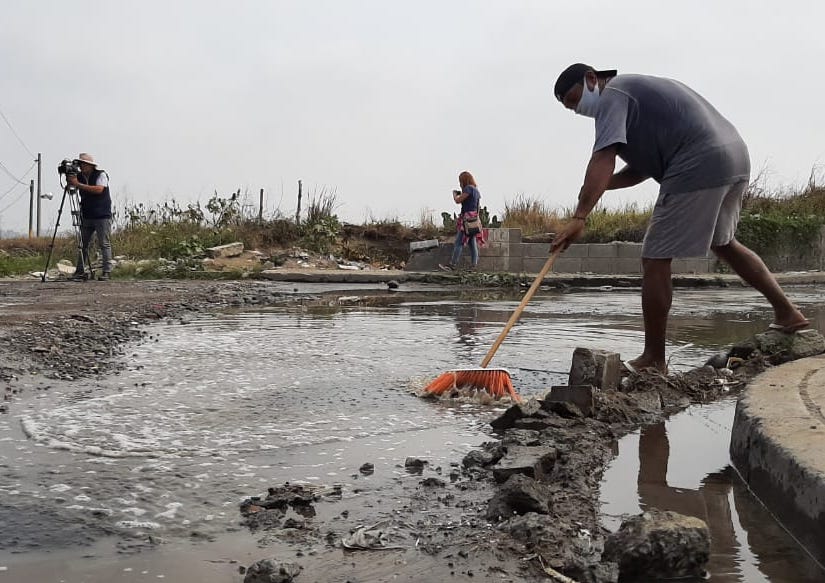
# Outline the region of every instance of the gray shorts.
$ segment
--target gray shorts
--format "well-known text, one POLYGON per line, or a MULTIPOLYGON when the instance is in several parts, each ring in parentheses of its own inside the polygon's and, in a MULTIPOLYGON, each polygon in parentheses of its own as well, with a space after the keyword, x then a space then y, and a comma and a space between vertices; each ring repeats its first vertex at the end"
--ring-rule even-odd
POLYGON ((682 193, 663 193, 659 195, 643 242, 642 257, 652 259, 703 257, 707 255, 711 247, 725 245, 733 241, 739 219, 743 195, 748 185, 748 181, 741 181, 737 183, 682 193))

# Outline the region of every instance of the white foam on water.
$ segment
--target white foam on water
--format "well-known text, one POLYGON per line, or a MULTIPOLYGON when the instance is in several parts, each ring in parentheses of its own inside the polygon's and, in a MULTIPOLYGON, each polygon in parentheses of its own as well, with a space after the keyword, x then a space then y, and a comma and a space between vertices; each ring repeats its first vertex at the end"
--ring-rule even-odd
POLYGON ((182 503, 173 502, 166 505, 167 510, 166 511, 155 514, 154 518, 166 518, 170 520, 174 518, 178 511, 183 505, 182 503))
MULTIPOLYGON (((97 518, 124 529, 174 529, 182 524, 210 521, 236 523, 238 502, 233 497, 259 494, 262 487, 287 478, 294 483, 327 484, 342 475, 352 474, 361 462, 351 468, 352 442, 365 438, 375 443, 376 454, 414 442, 418 430, 446 426, 455 430, 456 413, 414 399, 405 392, 393 389, 394 377, 407 374, 398 358, 398 347, 386 346, 384 330, 398 331, 375 315, 364 318, 377 326, 356 338, 346 326, 335 327, 311 318, 297 324, 294 315, 266 315, 252 326, 242 317, 199 331, 173 327, 156 342, 138 346, 130 362, 136 367, 116 376, 102 377, 80 399, 56 390, 49 393, 50 406, 28 409, 19 421, 31 442, 21 449, 25 455, 35 447, 50 450, 64 467, 60 480, 77 491, 90 486, 95 505, 115 508, 114 519, 97 518), (225 506, 227 512, 202 515, 205 504, 225 506), (364 367, 365 353, 371 353, 369 367, 364 367)), ((78 496, 73 501, 89 505, 91 498, 78 496)), ((74 509, 91 513, 95 510, 76 504, 74 509)), ((414 356, 414 361, 429 360, 429 356, 414 356)), ((405 330, 412 337, 418 332, 405 330)))
POLYGON ((119 521, 115 523, 115 526, 119 528, 130 529, 150 529, 148 530, 158 529, 162 527, 161 523, 146 521, 137 521, 125 520, 123 521, 119 521))

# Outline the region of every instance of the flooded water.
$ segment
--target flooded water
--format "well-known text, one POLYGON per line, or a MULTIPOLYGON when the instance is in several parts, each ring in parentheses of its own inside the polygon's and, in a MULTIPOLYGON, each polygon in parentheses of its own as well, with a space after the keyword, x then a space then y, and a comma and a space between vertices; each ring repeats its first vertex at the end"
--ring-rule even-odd
MULTIPOLYGON (((0 581, 107 581, 148 576, 181 581, 225 581, 235 567, 228 557, 258 559, 253 538, 238 526, 240 501, 285 481, 322 485, 343 484, 347 492, 376 491, 393 480, 404 479, 403 461, 413 455, 445 467, 488 438, 488 421, 498 411, 477 406, 447 407, 411 397, 409 387, 448 369, 478 365, 519 300, 496 292, 455 296, 419 294, 376 301, 375 293, 357 289, 351 296, 327 303, 212 316, 187 324, 159 325, 150 329, 150 340, 130 350, 126 371, 89 382, 32 386, 0 420, 0 522, 0 581), (187 580, 174 575, 188 559, 194 563, 187 580), (373 476, 360 476, 357 469, 365 462, 376 464, 373 476), (146 533, 163 544, 147 556, 146 533)), ((493 365, 510 368, 516 389, 527 396, 566 382, 572 352, 578 345, 611 350, 630 358, 641 352, 642 336, 638 290, 608 290, 538 294, 494 358, 493 365)), ((746 290, 677 290, 670 333, 675 351, 671 367, 684 369, 699 365, 715 351, 766 326, 771 318, 761 297, 746 290)), ((753 507, 733 504, 737 486, 729 486, 719 497, 738 518, 725 533, 728 546, 713 555, 729 581, 808 581, 767 574, 752 580, 745 567, 764 564, 751 539, 765 534, 766 522, 753 507)), ((677 467, 697 482, 712 474, 725 476, 729 420, 711 422, 725 456, 709 470, 705 453, 667 465, 669 473, 677 467)), ((794 289, 793 298, 825 328, 825 312, 818 309, 815 289, 794 289)), ((607 514, 638 511, 625 504, 609 500, 607 514)), ((724 403, 719 410, 732 419, 732 406, 724 403)), ((779 547, 792 553, 794 545, 785 538, 779 547)), ((622 456, 612 468, 632 467, 622 456)), ((632 441, 624 441, 619 451, 632 450, 632 441)), ((358 500, 348 506, 357 512, 358 500)))
POLYGON ((619 529, 622 514, 636 514, 650 508, 673 511, 702 519, 707 523, 711 534, 711 555, 708 567, 712 581, 729 582, 813 583, 825 580, 825 572, 782 528, 752 494, 730 464, 728 445, 735 412, 735 400, 731 398, 708 405, 694 406, 662 423, 647 426, 621 439, 618 445, 618 454, 605 473, 602 484, 602 519, 604 526, 613 531, 619 529))

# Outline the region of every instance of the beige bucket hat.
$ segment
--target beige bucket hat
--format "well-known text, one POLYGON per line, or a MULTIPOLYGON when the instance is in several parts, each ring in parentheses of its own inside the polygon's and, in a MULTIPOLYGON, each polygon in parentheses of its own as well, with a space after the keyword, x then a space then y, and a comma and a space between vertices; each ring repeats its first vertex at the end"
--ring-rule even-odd
POLYGON ((96 167, 99 165, 95 161, 93 156, 87 153, 80 153, 78 157, 75 161, 80 162, 86 163, 96 167))

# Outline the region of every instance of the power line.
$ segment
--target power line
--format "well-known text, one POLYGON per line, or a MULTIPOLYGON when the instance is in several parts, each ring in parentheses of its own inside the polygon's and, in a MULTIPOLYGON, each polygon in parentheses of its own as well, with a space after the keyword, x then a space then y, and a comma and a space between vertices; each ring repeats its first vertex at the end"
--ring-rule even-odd
MULTIPOLYGON (((17 178, 11 174, 0 161, 0 167, 18 184, 13 184, 10 188, 1 195, 0 196, 0 201, 7 195, 15 188, 19 185, 28 186, 28 184, 17 178)), ((31 173, 32 169, 36 166, 36 160, 24 174, 22 178, 24 178, 31 173)))
POLYGON ((25 174, 24 174, 22 178, 18 178, 13 174, 11 172, 1 161, 0 164, 0 168, 11 178, 16 182, 22 185, 26 185, 22 180, 31 170, 36 164, 36 160, 25 174))
POLYGON ((19 196, 8 204, 4 208, 0 209, 0 214, 4 213, 7 210, 12 206, 22 199, 23 197, 27 192, 28 188, 23 190, 22 190, 19 196))
POLYGON ((0 109, 0 115, 3 119, 11 131, 18 141, 23 147, 32 157, 36 157, 34 153, 30 150, 22 140, 14 129, 10 122, 2 111, 0 109))
POLYGON ((9 189, 2 194, 0 196, 0 201, 19 185, 15 184, 13 184, 9 189))

